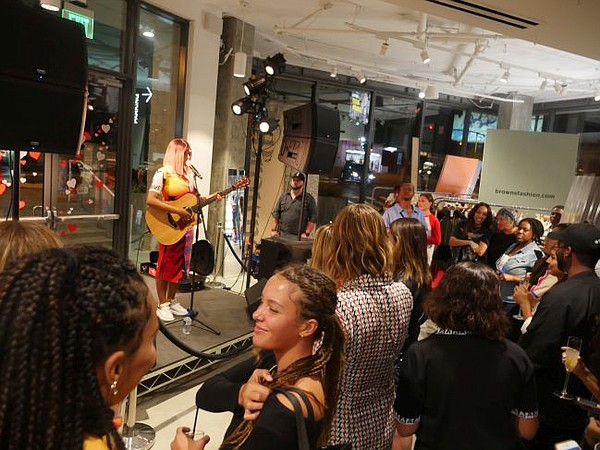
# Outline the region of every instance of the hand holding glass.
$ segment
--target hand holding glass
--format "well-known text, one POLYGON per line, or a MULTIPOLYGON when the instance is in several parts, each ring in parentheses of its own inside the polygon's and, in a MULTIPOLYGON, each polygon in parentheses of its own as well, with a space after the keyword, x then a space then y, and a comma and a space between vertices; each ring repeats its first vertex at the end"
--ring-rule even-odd
POLYGON ((566 372, 564 384, 562 390, 554 393, 558 398, 569 400, 575 398, 567 392, 569 378, 571 372, 577 364, 582 344, 582 340, 580 338, 573 336, 568 337, 567 345, 565 351, 566 356, 564 362, 566 372))

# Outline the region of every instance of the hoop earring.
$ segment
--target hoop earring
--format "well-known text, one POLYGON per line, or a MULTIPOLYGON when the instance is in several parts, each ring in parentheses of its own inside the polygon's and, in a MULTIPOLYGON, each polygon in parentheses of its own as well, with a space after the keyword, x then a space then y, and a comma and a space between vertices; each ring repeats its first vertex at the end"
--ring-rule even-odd
POLYGON ((117 380, 114 380, 111 385, 110 387, 110 391, 113 396, 116 396, 118 393, 117 384, 117 380))

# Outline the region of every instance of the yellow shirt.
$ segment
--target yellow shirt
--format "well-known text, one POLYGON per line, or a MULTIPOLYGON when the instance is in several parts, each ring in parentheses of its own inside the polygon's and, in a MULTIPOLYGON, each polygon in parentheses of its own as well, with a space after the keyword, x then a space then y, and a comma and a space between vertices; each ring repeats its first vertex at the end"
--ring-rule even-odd
POLYGON ((100 437, 92 436, 88 435, 84 437, 83 450, 111 450, 108 446, 107 440, 106 436, 100 437))

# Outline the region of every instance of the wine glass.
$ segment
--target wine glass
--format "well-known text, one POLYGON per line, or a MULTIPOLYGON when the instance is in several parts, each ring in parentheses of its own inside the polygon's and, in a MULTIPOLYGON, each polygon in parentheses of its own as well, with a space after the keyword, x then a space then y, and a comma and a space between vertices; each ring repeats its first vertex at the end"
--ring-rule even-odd
POLYGON ((582 340, 578 337, 573 336, 569 336, 568 339, 565 352, 566 356, 564 363, 566 371, 565 379, 563 387, 561 391, 553 392, 556 396, 562 399, 568 400, 572 400, 574 397, 567 392, 568 383, 571 371, 574 369, 577 364, 582 344, 582 340))
MULTIPOLYGON (((517 286, 524 288, 527 290, 529 289, 529 282, 527 276, 526 278, 520 281, 517 286)), ((513 315, 513 318, 517 320, 521 321, 525 320, 525 318, 522 314, 522 310, 520 306, 517 314, 513 315)))

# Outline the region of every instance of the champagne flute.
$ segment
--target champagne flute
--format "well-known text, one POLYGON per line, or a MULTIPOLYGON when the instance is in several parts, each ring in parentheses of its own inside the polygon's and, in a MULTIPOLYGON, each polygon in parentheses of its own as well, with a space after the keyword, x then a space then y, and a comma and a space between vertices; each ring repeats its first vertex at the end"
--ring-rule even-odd
POLYGON ((570 336, 569 335, 565 352, 566 356, 564 363, 566 371, 565 379, 563 387, 561 391, 553 392, 556 396, 562 399, 568 400, 572 400, 574 397, 567 392, 568 383, 571 371, 574 369, 577 364, 582 344, 582 340, 578 337, 570 336))
MULTIPOLYGON (((527 290, 529 289, 529 284, 528 277, 525 277, 524 279, 519 282, 517 286, 518 286, 527 290)), ((520 306, 517 314, 513 315, 513 318, 517 320, 521 321, 525 320, 525 318, 522 314, 522 310, 520 306)))

